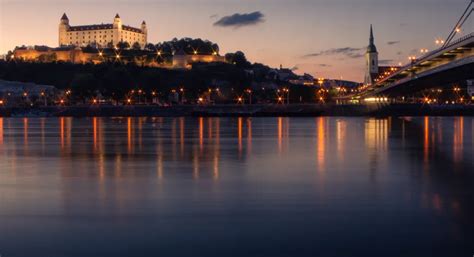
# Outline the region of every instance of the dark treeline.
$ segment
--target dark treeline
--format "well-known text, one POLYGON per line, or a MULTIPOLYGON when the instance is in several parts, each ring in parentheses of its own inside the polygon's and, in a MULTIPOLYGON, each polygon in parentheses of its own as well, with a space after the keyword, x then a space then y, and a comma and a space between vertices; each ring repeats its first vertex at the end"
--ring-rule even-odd
MULTIPOLYGON (((167 99, 171 91, 184 88, 187 99, 191 100, 200 97, 210 89, 220 88, 219 98, 213 99, 217 102, 235 102, 236 97, 242 96, 247 98, 246 91, 251 88, 253 92, 252 97, 256 100, 263 102, 274 102, 277 97, 276 88, 267 88, 258 85, 271 82, 279 87, 288 87, 289 85, 267 77, 270 68, 261 64, 249 64, 252 71, 249 75, 249 70, 234 64, 226 63, 212 65, 202 64, 195 64, 191 70, 174 70, 158 68, 143 67, 132 64, 124 65, 119 63, 87 64, 76 64, 57 62, 48 63, 12 61, 0 62, 0 80, 31 82, 44 85, 52 85, 61 90, 72 90, 74 97, 82 101, 98 95, 121 102, 127 97, 131 90, 141 89, 149 95, 154 92, 163 99, 167 99)), ((290 97, 293 102, 312 102, 316 101, 314 89, 310 87, 293 85, 290 97)))
POLYGON ((147 44, 146 49, 149 50, 161 51, 164 54, 172 54, 176 52, 181 50, 188 54, 194 54, 196 53, 201 54, 205 54, 210 55, 219 53, 219 48, 218 44, 212 42, 207 40, 203 40, 199 38, 195 39, 189 38, 184 38, 180 39, 174 38, 173 40, 169 41, 162 42, 155 45, 151 44, 147 44))
POLYGON ((99 93, 106 97, 121 99, 132 89, 141 89, 147 91, 155 91, 164 95, 179 87, 185 87, 189 94, 197 95, 206 90, 217 81, 223 81, 236 91, 243 91, 251 84, 251 78, 246 75, 244 71, 230 64, 223 64, 207 67, 203 69, 197 68, 190 70, 176 70, 142 67, 135 65, 124 65, 116 63, 106 63, 97 65, 89 64, 82 65, 58 62, 54 63, 5 62, 0 62, 0 79, 12 81, 31 82, 46 85, 52 85, 60 89, 71 89, 75 92, 86 97, 99 93))

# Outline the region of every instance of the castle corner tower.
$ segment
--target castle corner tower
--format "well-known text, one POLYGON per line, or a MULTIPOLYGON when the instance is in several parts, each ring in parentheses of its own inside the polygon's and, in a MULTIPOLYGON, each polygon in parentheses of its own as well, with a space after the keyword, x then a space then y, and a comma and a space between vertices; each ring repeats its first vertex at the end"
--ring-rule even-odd
POLYGON ((374 81, 376 77, 379 72, 378 61, 378 54, 377 49, 374 43, 374 38, 372 24, 370 27, 370 34, 369 45, 367 48, 366 55, 365 53, 366 61, 366 70, 364 83, 367 85, 368 84, 373 84, 374 81))
POLYGON ((115 47, 118 42, 122 42, 123 41, 122 32, 122 21, 118 13, 117 13, 114 19, 113 26, 113 31, 114 31, 113 36, 113 40, 115 47))
MULTIPOLYGON (((143 21, 141 25, 141 30, 143 34, 144 38, 144 42, 147 42, 147 37, 148 33, 147 26, 145 21, 143 21)), ((142 46, 145 47, 145 45, 142 46)))
POLYGON ((67 33, 70 27, 69 22, 69 20, 65 12, 61 18, 59 26, 59 46, 67 45, 68 40, 67 39, 67 33))

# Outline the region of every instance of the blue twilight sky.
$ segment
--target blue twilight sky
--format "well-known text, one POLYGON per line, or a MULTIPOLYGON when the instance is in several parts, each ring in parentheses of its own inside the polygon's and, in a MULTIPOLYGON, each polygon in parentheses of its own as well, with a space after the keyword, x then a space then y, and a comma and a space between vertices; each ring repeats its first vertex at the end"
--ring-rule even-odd
MULTIPOLYGON (((369 25, 374 25, 376 43, 382 64, 395 64, 406 61, 409 54, 413 54, 421 48, 433 49, 435 38, 444 38, 467 6, 469 0, 119 0, 0 0, 0 53, 4 53, 17 45, 28 45, 43 44, 53 46, 57 45, 57 27, 62 13, 66 12, 72 25, 99 23, 111 23, 115 14, 119 12, 125 25, 138 26, 145 19, 149 28, 149 41, 154 43, 178 37, 198 37, 216 42, 220 45, 221 53, 243 50, 250 61, 264 63, 277 68, 281 63, 284 67, 294 68, 298 74, 306 72, 318 77, 342 78, 359 81, 363 80, 364 60, 361 55, 368 43, 369 25)), ((471 19, 464 28, 462 34, 472 32, 474 27, 471 19)))

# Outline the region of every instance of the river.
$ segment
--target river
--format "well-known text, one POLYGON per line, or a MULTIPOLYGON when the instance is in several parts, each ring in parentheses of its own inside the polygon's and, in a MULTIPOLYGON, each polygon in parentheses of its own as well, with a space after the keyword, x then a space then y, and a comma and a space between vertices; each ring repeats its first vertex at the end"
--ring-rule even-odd
POLYGON ((365 118, 361 117, 273 118, 158 118, 0 118, 0 253, 2 257, 45 256, 268 256, 472 256, 474 251, 474 117, 365 118))

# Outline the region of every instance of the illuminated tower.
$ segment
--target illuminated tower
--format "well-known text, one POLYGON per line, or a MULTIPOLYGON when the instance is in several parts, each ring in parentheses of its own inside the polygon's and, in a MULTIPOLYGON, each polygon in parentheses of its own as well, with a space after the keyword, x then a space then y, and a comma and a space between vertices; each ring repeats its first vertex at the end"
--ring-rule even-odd
POLYGON ((374 80, 378 74, 379 70, 378 69, 378 54, 377 49, 374 43, 374 38, 372 24, 370 27, 370 42, 365 55, 366 59, 366 65, 365 84, 371 84, 375 81, 374 80))
POLYGON ((143 41, 142 41, 143 43, 142 48, 144 48, 147 41, 147 34, 148 36, 147 26, 145 21, 143 21, 141 25, 141 29, 143 36, 143 41))
POLYGON ((123 25, 120 17, 118 13, 117 13, 114 19, 113 26, 113 43, 115 47, 119 42, 124 41, 123 39, 122 32, 122 27, 123 25))
POLYGON ((69 22, 69 20, 66 14, 67 13, 64 13, 60 21, 59 28, 59 46, 67 45, 68 44, 68 40, 67 33, 70 27, 69 22))

